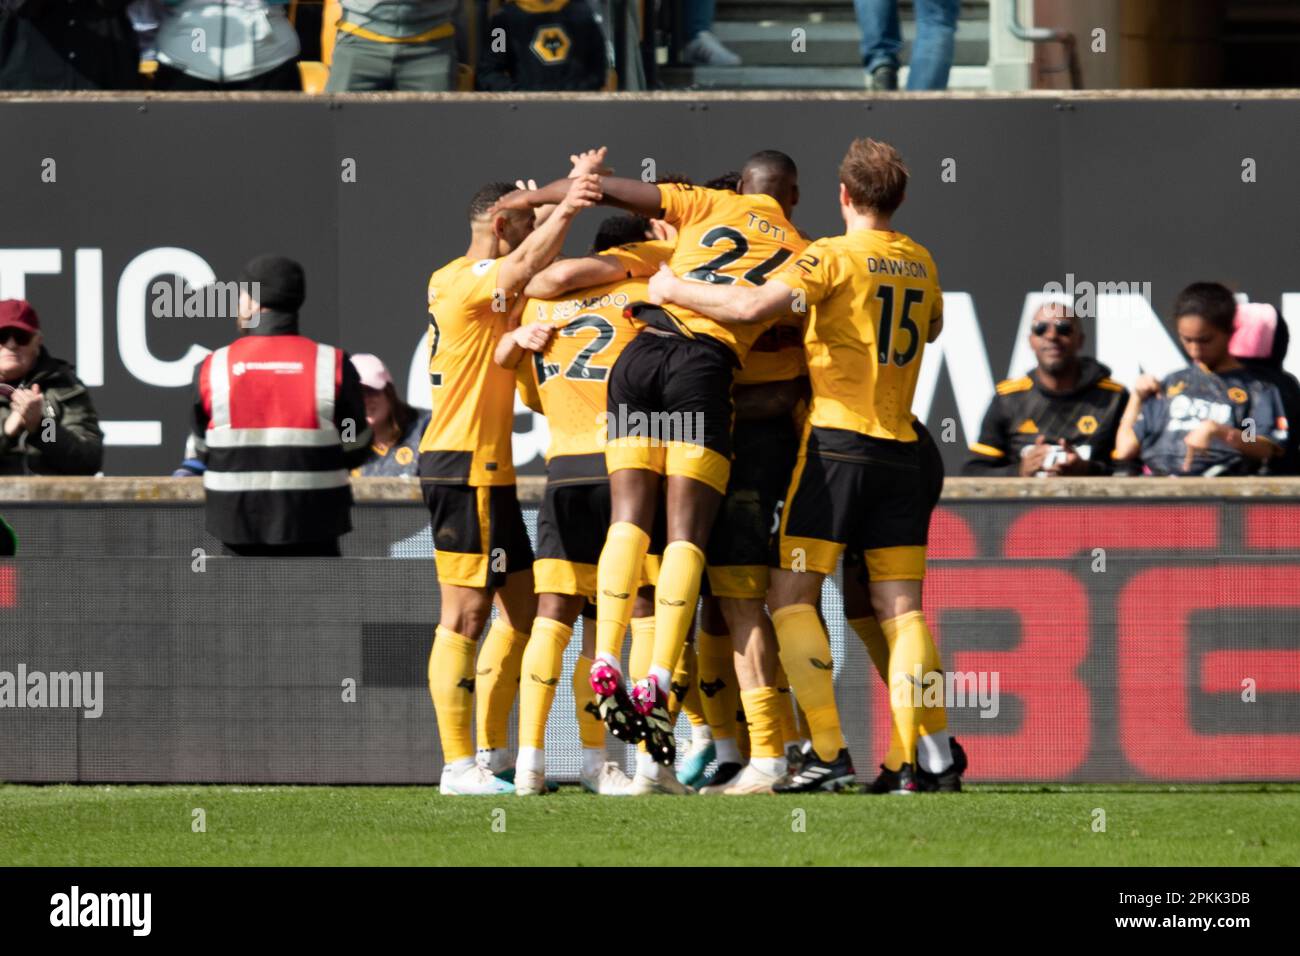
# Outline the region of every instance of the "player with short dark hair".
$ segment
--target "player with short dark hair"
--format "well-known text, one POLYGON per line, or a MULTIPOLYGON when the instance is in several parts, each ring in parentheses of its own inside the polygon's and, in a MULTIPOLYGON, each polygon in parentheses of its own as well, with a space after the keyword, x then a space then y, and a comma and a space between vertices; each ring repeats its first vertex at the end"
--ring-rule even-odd
POLYGON ((923 760, 918 772, 939 776, 953 771, 943 709, 922 707, 906 690, 914 678, 942 671, 938 656, 919 606, 931 502, 910 410, 925 344, 938 336, 942 323, 942 296, 933 259, 925 248, 891 227, 891 217, 904 199, 908 173, 894 147, 870 139, 852 142, 841 168, 839 200, 846 233, 814 242, 774 278, 757 288, 711 286, 688 282, 664 268, 650 281, 651 301, 682 305, 729 323, 759 323, 789 311, 810 314, 805 338, 813 399, 794 474, 786 495, 779 526, 779 569, 773 570, 768 599, 784 665, 812 730, 813 752, 797 773, 773 788, 780 793, 843 788, 856 780, 835 703, 829 642, 816 606, 824 576, 832 572, 846 547, 861 552, 869 574, 871 603, 888 642, 891 701, 909 765, 923 760))
MULTIPOLYGON (((608 397, 610 440, 605 453, 611 478, 612 522, 598 567, 598 659, 591 676, 608 721, 625 721, 634 709, 647 722, 648 748, 662 767, 671 767, 675 754, 668 698, 672 671, 681 653, 694 616, 709 533, 729 477, 731 449, 731 382, 757 337, 778 317, 750 325, 730 325, 688 309, 667 309, 642 303, 631 310, 644 329, 613 366, 608 397), (649 678, 637 684, 631 697, 624 687, 615 650, 625 628, 664 480, 667 485, 667 539, 656 588, 654 657, 649 678)), ((788 217, 798 199, 797 169, 786 155, 767 150, 751 157, 743 169, 739 194, 679 184, 658 185, 630 179, 601 177, 602 202, 674 224, 680 232, 671 265, 699 285, 759 285, 805 244, 788 217)), ((524 208, 555 201, 560 183, 520 192, 502 201, 506 208, 524 208)))
MULTIPOLYGON (((610 490, 604 455, 606 390, 611 366, 638 333, 624 309, 645 296, 646 280, 634 278, 568 291, 550 299, 528 298, 520 316, 521 324, 501 339, 495 361, 507 368, 517 367, 522 389, 534 397, 529 404, 545 414, 551 437, 547 455, 547 482, 537 524, 538 546, 533 575, 540 603, 523 658, 520 692, 520 747, 514 783, 518 795, 532 795, 546 792, 544 748, 545 727, 561 672, 562 657, 579 614, 584 614, 583 651, 573 681, 583 751, 582 786, 604 796, 630 793, 633 783, 617 765, 605 760, 605 730, 587 677, 594 659, 596 567, 610 519, 610 490)), ((592 253, 646 261, 647 267, 669 260, 673 245, 646 241, 651 226, 645 218, 623 215, 602 221, 592 253)), ((653 626, 653 604, 646 598, 634 612, 634 631, 644 631, 643 619, 653 626)), ((640 735, 630 726, 621 738, 635 743, 640 735)))
POLYGON ((429 281, 431 418, 420 445, 419 474, 431 521, 440 593, 439 621, 429 663, 429 681, 445 760, 440 787, 443 794, 484 794, 510 791, 512 785, 494 775, 511 769, 505 746, 521 659, 536 609, 531 566, 533 557, 516 494, 511 442, 515 375, 491 361, 499 339, 509 328, 511 314, 527 281, 559 253, 573 216, 599 198, 599 179, 588 174, 568 179, 552 214, 535 229, 534 215, 493 209, 498 199, 515 188, 505 183, 492 183, 477 191, 469 207, 471 238, 467 253, 434 272, 429 281), (495 602, 498 613, 475 663, 475 644, 495 602), (470 726, 470 700, 476 698, 479 754, 476 762, 470 726))

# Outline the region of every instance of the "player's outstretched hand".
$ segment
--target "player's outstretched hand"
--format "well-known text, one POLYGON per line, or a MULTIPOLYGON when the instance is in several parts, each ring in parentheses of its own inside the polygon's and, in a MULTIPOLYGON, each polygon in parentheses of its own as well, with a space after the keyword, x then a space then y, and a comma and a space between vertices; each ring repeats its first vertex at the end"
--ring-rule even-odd
POLYGON ((600 176, 593 174, 585 174, 574 179, 561 205, 567 207, 572 212, 598 204, 603 195, 600 183, 600 176))
POLYGON ((554 326, 548 323, 533 323, 521 326, 510 333, 517 346, 528 351, 537 352, 543 351, 549 343, 554 333, 554 326))
POLYGON ((612 171, 603 164, 607 153, 607 147, 601 147, 570 156, 572 168, 568 178, 576 178, 583 175, 593 174, 600 175, 609 175, 612 171))
POLYGON ((651 304, 660 305, 671 300, 671 293, 677 278, 667 264, 661 263, 659 269, 650 279, 648 284, 647 299, 651 304))

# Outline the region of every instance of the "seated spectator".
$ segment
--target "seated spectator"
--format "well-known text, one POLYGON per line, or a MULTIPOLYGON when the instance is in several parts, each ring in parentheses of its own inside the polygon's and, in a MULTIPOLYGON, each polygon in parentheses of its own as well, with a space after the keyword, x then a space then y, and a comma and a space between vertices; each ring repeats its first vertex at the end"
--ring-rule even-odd
POLYGON ((300 91, 302 87, 297 64, 300 48, 297 34, 286 15, 287 0, 232 0, 222 3, 209 0, 164 0, 164 12, 156 38, 158 66, 154 87, 163 91, 300 91), (195 44, 196 30, 203 39, 203 44, 195 44))
MULTIPOLYGON (((1284 318, 1269 304, 1249 303, 1238 306, 1234 333, 1229 345, 1230 353, 1263 379, 1277 387, 1281 397, 1285 419, 1300 421, 1300 381, 1281 367, 1289 347, 1289 328, 1284 318)), ((1300 474, 1300 431, 1288 428, 1288 438, 1284 454, 1265 464, 1270 474, 1300 474)))
POLYGON ((161 10, 162 0, 131 0, 126 9, 134 30, 139 48, 141 60, 156 61, 157 55, 157 37, 159 25, 161 21, 161 10))
POLYGON ((1000 382, 983 422, 978 442, 971 446, 972 455, 961 471, 966 476, 1067 476, 1111 474, 1117 432, 1127 398, 1127 389, 1109 378, 1110 368, 1081 353, 1085 337, 1073 310, 1061 304, 1048 304, 1039 309, 1031 325, 1029 343, 1037 360, 1037 367, 1024 377, 1000 382))
POLYGON ((430 417, 430 412, 419 412, 398 397, 391 375, 380 359, 372 354, 363 353, 351 356, 351 362, 358 372, 365 404, 366 418, 374 434, 369 455, 360 467, 351 470, 354 476, 416 477, 418 472, 418 447, 430 417))
POLYGON ((1282 455, 1288 441, 1286 420, 1279 390, 1230 354, 1228 345, 1234 331, 1237 304, 1231 291, 1218 283, 1196 283, 1182 290, 1174 306, 1177 335, 1192 364, 1158 381, 1148 374, 1139 377, 1120 426, 1116 455, 1123 460, 1140 460, 1145 472, 1156 475, 1238 475, 1258 472, 1262 464, 1282 455))
POLYGON ((0 475, 94 475, 102 466, 103 436, 86 386, 77 378, 70 364, 54 357, 44 348, 37 312, 24 300, 0 300, 0 422, 0 475))
POLYGON ((515 0, 506 4, 494 15, 480 52, 476 80, 477 89, 487 91, 535 91, 600 90, 606 82, 607 62, 604 36, 586 0, 515 0))
POLYGON ((342 16, 337 28, 326 92, 368 92, 375 91, 440 92, 454 90, 457 60, 454 23, 459 5, 458 0, 341 0, 342 16))
POLYGON ((83 90, 132 89, 140 86, 138 45, 132 24, 125 11, 130 0, 0 0, 0 90, 83 90))

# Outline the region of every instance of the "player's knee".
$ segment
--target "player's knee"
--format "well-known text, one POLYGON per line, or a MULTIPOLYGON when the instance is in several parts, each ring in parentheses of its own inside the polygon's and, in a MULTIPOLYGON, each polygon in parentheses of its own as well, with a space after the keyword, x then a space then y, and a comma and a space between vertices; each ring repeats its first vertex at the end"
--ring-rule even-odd
POLYGON ((884 582, 872 582, 869 589, 871 607, 877 619, 882 622, 895 618, 914 611, 919 611, 921 607, 921 581, 886 581, 884 582))
POLYGON ((737 598, 719 598, 718 601, 722 615, 731 633, 748 633, 760 626, 763 609, 763 601, 759 599, 737 598))
POLYGON ((816 605, 821 590, 822 575, 806 572, 798 572, 782 569, 773 569, 770 582, 767 603, 772 610, 798 604, 816 605))
POLYGON ((536 616, 557 621, 567 625, 575 622, 586 600, 581 596, 549 593, 544 593, 538 596, 536 616))
POLYGON ((454 607, 444 607, 440 615, 439 625, 459 634, 477 640, 481 634, 490 614, 490 602, 485 601, 482 606, 465 604, 454 607))

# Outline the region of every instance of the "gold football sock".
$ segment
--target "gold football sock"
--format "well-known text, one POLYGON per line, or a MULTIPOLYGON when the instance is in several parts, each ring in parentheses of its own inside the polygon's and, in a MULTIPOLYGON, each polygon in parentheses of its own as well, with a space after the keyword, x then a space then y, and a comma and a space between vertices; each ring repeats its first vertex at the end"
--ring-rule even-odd
POLYGON ((719 635, 709 634, 701 630, 697 632, 700 699, 703 711, 709 725, 714 740, 733 739, 736 735, 736 714, 738 703, 737 682, 734 670, 734 660, 732 644, 728 634, 719 635))
POLYGON ((655 625, 653 616, 631 619, 632 638, 626 675, 628 682, 635 682, 645 677, 649 672, 654 646, 655 625))
POLYGON ((649 536, 633 523, 617 522, 610 526, 597 566, 597 629, 596 652, 598 657, 606 657, 611 661, 620 661, 625 633, 630 619, 643 564, 650 542, 649 536))
MULTIPOLYGON (((862 641, 875 668, 886 688, 887 696, 889 692, 889 645, 879 622, 873 615, 848 620, 849 624, 862 641)), ((893 711, 892 698, 891 706, 890 741, 889 748, 882 763, 886 769, 897 771, 906 760, 906 753, 893 711)))
POLYGON ((922 733, 932 735, 946 730, 946 714, 940 689, 938 707, 924 707, 925 689, 936 673, 942 681, 941 662, 922 613, 915 611, 881 622, 882 629, 889 646, 889 673, 890 699, 894 722, 899 734, 905 762, 916 764, 917 739, 922 733))
POLYGON ((738 705, 736 715, 736 734, 737 748, 741 757, 741 762, 746 762, 750 759, 751 751, 751 744, 748 725, 744 718, 743 709, 739 707, 739 692, 737 694, 738 705))
POLYGON ((790 690, 788 678, 778 660, 774 681, 775 688, 778 693, 777 711, 783 746, 799 742, 802 738, 796 716, 793 695, 790 690))
POLYGON ((652 672, 659 671, 671 675, 683 650, 690 627, 695 615, 705 558, 701 548, 685 540, 671 541, 665 548, 655 591, 655 642, 651 665, 652 672))
POLYGON ((492 624, 479 652, 475 677, 478 743, 479 749, 501 749, 508 745, 509 719, 518 690, 522 658, 530 635, 512 629, 502 618, 497 618, 492 624))
POLYGON ((434 707, 444 763, 451 763, 474 756, 471 720, 474 696, 474 654, 476 641, 440 626, 436 630, 428 667, 428 683, 434 707))
POLYGON ((576 713, 582 747, 588 749, 603 749, 605 745, 605 726, 599 715, 595 702, 595 692, 592 690, 588 676, 593 662, 592 658, 579 656, 573 676, 573 688, 576 713))
POLYGON ((750 742, 750 758, 779 758, 784 754, 779 711, 781 694, 772 686, 741 691, 740 695, 748 727, 750 742))
POLYGON ((706 723, 700 708, 698 684, 698 665, 696 647, 688 642, 684 647, 672 676, 672 694, 670 700, 670 715, 675 720, 679 712, 684 711, 692 727, 706 723))
POLYGON ((833 666, 829 642, 815 607, 806 603, 780 608, 771 615, 777 635, 781 662, 810 724, 813 748, 823 761, 833 761, 845 745, 834 695, 833 666))
POLYGON ((519 734, 519 746, 544 749, 546 724, 561 675, 563 654, 572 635, 573 628, 556 620, 538 617, 534 621, 532 631, 523 656, 519 696, 520 703, 519 734))

